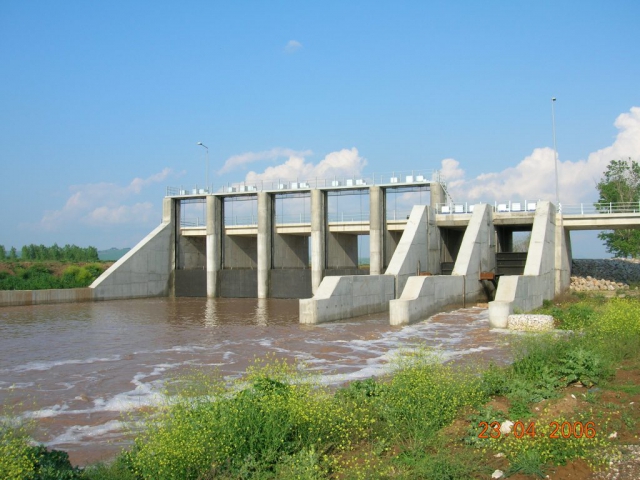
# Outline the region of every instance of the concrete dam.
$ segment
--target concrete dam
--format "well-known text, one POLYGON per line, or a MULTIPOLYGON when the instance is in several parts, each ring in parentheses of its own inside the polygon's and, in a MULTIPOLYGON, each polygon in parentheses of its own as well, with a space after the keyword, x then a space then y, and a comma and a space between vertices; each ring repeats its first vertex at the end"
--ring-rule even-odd
POLYGON ((300 323, 321 323, 389 310, 391 325, 415 322, 447 308, 488 301, 492 326, 506 326, 507 316, 515 309, 530 311, 569 287, 571 258, 570 230, 626 228, 640 224, 640 213, 577 215, 563 215, 548 201, 501 204, 455 204, 447 202, 446 190, 438 177, 413 176, 372 184, 361 180, 333 181, 321 185, 302 182, 279 183, 271 188, 243 185, 213 194, 199 189, 170 191, 163 201, 162 223, 90 286, 92 300, 163 296, 299 298, 300 323), (397 216, 389 204, 390 195, 406 192, 424 192, 425 199, 407 214, 397 216), (361 206, 364 198, 367 214, 344 216, 334 206, 348 195, 358 196, 361 206), (514 232, 530 232, 528 252, 514 252, 514 232), (278 214, 284 201, 303 208, 293 216, 278 214), (368 252, 363 250, 360 236, 368 236, 368 252), (246 214, 241 220, 232 212, 235 207, 246 214), (358 264, 365 255, 369 258, 368 268, 358 264), (202 213, 194 220, 188 215, 195 210, 202 213))

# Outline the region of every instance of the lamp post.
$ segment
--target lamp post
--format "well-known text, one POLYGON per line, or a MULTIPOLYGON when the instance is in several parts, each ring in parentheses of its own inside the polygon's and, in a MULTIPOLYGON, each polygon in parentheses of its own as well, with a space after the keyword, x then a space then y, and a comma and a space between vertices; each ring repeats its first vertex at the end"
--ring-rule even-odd
POLYGON ((558 159, 556 143, 555 117, 555 110, 554 105, 555 107, 556 98, 552 97, 551 101, 552 113, 552 121, 553 139, 554 159, 555 177, 556 197, 556 201, 558 209, 561 209, 560 205, 559 194, 558 168, 558 159))
POLYGON ((206 183, 205 187, 206 193, 210 193, 208 191, 208 186, 209 186, 208 182, 209 178, 209 152, 208 147, 201 142, 198 142, 197 145, 204 147, 206 150, 206 183))

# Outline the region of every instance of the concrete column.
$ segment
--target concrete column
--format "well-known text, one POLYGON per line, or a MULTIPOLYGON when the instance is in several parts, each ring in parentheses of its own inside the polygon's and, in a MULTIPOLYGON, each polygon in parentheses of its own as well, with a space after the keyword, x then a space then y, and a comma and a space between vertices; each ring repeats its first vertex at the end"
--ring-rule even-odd
POLYGON ((563 227, 563 222, 562 213, 556 213, 555 238, 555 283, 554 295, 559 295, 569 288, 570 284, 571 256, 570 245, 567 241, 568 234, 563 227))
POLYGON ((437 204, 447 203, 446 195, 443 187, 440 183, 436 182, 432 182, 430 185, 430 206, 435 209, 437 204))
POLYGON ((442 242, 439 228, 437 227, 436 220, 436 213, 435 208, 429 207, 427 210, 427 264, 424 270, 431 273, 433 275, 441 275, 441 246, 442 242))
POLYGON ((322 280, 326 263, 326 232, 327 228, 326 205, 326 192, 314 188, 311 192, 311 255, 312 277, 312 292, 315 294, 322 280))
POLYGON ((370 275, 380 275, 384 273, 385 236, 386 232, 385 192, 380 186, 371 186, 369 190, 370 198, 370 275))
POLYGON ((269 276, 272 265, 272 249, 273 227, 273 196, 266 192, 258 192, 258 226, 257 249, 257 257, 258 271, 257 284, 258 298, 268 298, 269 292, 269 276))
POLYGON ((222 258, 222 237, 224 227, 222 213, 222 198, 212 195, 206 195, 206 267, 207 275, 206 279, 207 287, 207 297, 212 298, 219 296, 218 281, 218 274, 221 268, 222 258))
POLYGON ((171 222, 174 218, 175 214, 175 201, 170 197, 165 197, 163 200, 163 209, 162 222, 167 223, 171 222))
POLYGON ((179 210, 177 206, 180 202, 168 197, 163 198, 163 209, 162 222, 171 224, 170 242, 170 246, 169 250, 170 260, 169 264, 170 270, 168 285, 168 290, 169 296, 175 296, 175 285, 176 253, 176 229, 179 229, 179 210))

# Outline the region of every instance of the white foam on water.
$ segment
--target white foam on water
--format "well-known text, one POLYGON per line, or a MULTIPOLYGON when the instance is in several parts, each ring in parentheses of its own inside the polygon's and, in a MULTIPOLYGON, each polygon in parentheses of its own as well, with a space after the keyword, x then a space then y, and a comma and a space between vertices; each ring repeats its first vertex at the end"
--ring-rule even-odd
POLYGON ((18 382, 14 383, 4 382, 0 382, 0 390, 6 390, 10 391, 12 390, 27 389, 34 386, 36 384, 33 382, 18 382))
POLYGON ((108 436, 108 437, 119 436, 126 426, 124 422, 117 420, 112 420, 103 424, 97 425, 75 425, 67 428, 64 432, 48 442, 45 443, 46 446, 52 447, 64 444, 81 444, 89 440, 94 440, 98 438, 108 436), (109 435, 114 433, 118 435, 109 435))
POLYGON ((64 391, 69 390, 75 387, 75 384, 66 382, 58 382, 54 384, 56 386, 60 384, 61 388, 51 388, 47 389, 41 388, 38 390, 43 391, 53 392, 58 391, 64 391))
POLYGON ((52 406, 35 411, 31 412, 26 412, 22 415, 28 418, 48 418, 55 417, 61 414, 66 413, 70 413, 68 405, 64 404, 63 405, 57 404, 52 406))
POLYGON ((112 356, 97 358, 99 357, 93 357, 86 359, 73 359, 43 362, 32 362, 9 369, 0 370, 6 372, 8 371, 13 372, 42 371, 50 370, 56 367, 70 365, 80 365, 97 363, 102 362, 113 362, 121 360, 121 355, 110 355, 112 356))

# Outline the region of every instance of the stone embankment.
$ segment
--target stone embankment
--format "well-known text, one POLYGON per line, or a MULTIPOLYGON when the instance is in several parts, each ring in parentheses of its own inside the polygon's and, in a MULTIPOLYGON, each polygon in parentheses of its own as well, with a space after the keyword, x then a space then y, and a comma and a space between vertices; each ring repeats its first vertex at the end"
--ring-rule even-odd
POLYGON ((581 259, 573 260, 572 265, 572 272, 570 289, 576 291, 613 291, 623 289, 629 289, 631 284, 636 284, 640 283, 640 259, 624 259, 616 258, 614 259, 581 259))

